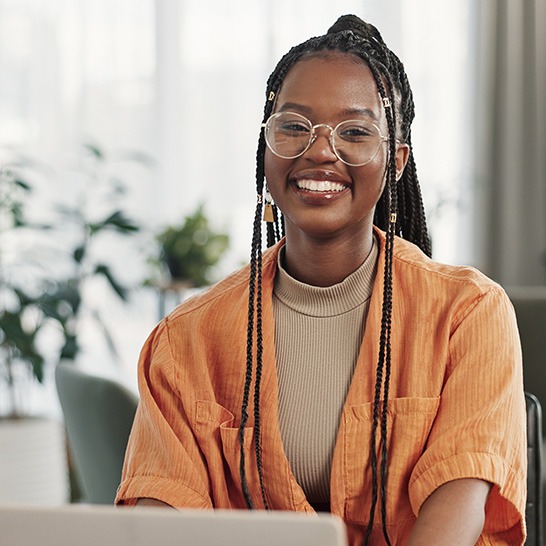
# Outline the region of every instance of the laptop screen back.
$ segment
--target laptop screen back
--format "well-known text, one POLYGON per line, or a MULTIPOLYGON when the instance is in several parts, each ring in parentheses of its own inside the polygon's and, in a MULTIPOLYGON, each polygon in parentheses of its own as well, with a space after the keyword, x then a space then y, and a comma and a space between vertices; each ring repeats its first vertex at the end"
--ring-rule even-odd
POLYGON ((277 511, 199 510, 189 510, 177 511, 168 509, 144 507, 130 508, 116 508, 112 506, 96 506, 68 505, 57 507, 0 506, 0 543, 12 546, 27 546, 35 544, 42 546, 214 546, 346 546, 345 529, 342 520, 329 514, 311 515, 277 511))

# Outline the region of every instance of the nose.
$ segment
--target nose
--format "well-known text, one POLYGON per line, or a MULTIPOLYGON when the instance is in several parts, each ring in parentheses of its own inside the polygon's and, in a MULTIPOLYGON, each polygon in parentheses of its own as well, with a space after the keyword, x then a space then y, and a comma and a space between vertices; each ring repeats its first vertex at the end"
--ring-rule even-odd
POLYGON ((332 128, 329 125, 321 124, 313 127, 314 135, 311 144, 305 153, 304 156, 317 163, 334 162, 338 160, 331 143, 332 128), (318 129, 322 129, 319 132, 318 129))

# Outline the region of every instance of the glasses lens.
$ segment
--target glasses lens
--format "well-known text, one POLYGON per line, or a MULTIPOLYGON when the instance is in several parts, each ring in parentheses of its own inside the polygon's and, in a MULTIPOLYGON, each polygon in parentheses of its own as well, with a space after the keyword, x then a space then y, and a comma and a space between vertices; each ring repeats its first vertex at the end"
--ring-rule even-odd
POLYGON ((340 123, 335 129, 333 138, 335 149, 339 158, 344 162, 350 165, 362 165, 367 163, 373 159, 377 153, 382 142, 382 138, 378 128, 372 123, 361 120, 351 120, 340 123))
POLYGON ((312 126, 310 121, 305 117, 295 113, 287 112, 280 112, 271 116, 267 122, 265 128, 265 135, 266 141, 271 150, 277 155, 284 158, 294 158, 302 154, 308 146, 312 135, 312 126))

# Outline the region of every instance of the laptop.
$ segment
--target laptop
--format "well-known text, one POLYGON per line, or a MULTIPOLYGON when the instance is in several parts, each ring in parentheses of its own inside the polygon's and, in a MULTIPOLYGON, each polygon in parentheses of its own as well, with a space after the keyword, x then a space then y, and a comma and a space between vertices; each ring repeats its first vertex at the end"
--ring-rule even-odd
POLYGON ((347 542, 344 524, 341 519, 330 514, 308 514, 274 511, 212 510, 186 510, 178 511, 154 507, 118 508, 111 506, 87 505, 67 505, 59 507, 38 507, 18 505, 2 505, 0 509, 0 545, 7 546, 239 546, 346 546, 347 542))

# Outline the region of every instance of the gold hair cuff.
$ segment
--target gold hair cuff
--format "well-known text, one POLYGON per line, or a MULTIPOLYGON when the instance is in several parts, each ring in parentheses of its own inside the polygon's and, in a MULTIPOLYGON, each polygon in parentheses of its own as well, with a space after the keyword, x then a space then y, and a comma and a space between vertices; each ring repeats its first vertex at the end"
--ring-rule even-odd
POLYGON ((267 223, 274 223, 274 218, 273 207, 271 203, 266 203, 264 208, 263 221, 267 223))
POLYGON ((264 194, 265 203, 263 215, 263 221, 267 223, 274 223, 273 201, 268 189, 266 187, 265 196, 264 194))

